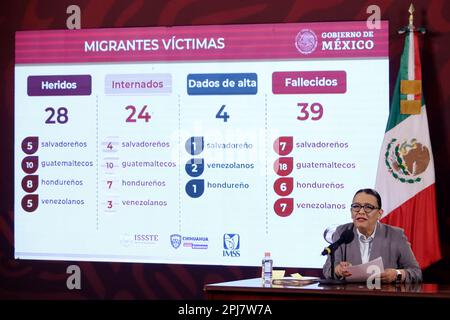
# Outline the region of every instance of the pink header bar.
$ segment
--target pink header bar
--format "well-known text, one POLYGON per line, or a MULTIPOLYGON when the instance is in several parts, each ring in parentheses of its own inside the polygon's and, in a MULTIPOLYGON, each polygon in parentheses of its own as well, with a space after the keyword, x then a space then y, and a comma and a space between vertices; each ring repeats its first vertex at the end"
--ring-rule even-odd
POLYGON ((272 92, 275 94, 314 94, 318 93, 322 94, 335 93, 345 93, 347 88, 346 73, 346 71, 304 71, 282 72, 274 72, 272 75, 272 92))
POLYGON ((196 26, 94 29, 68 30, 28 31, 16 32, 16 49, 15 64, 109 62, 150 61, 241 60, 280 59, 349 58, 388 57, 388 21, 381 21, 381 29, 368 29, 365 21, 353 22, 307 23, 196 26))

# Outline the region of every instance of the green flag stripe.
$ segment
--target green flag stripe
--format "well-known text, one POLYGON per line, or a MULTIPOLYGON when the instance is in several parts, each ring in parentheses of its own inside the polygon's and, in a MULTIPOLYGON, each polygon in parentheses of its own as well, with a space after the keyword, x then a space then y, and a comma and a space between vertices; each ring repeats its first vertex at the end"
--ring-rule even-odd
POLYGON ((401 97, 406 98, 406 95, 400 95, 400 79, 404 80, 408 80, 408 64, 409 42, 409 35, 407 35, 405 39, 405 43, 400 63, 400 69, 397 78, 391 103, 390 111, 386 129, 386 132, 390 130, 396 126, 401 122, 411 115, 405 115, 400 113, 400 101, 401 97))

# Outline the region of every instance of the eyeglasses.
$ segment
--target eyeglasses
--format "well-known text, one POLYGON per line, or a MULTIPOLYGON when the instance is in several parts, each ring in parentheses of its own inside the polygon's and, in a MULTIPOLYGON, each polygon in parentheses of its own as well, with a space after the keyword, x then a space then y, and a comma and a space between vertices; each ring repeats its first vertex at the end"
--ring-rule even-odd
POLYGON ((352 204, 351 205, 351 210, 356 213, 360 212, 361 208, 363 208, 365 213, 369 214, 370 213, 376 209, 381 209, 370 204, 365 204, 363 205, 358 203, 354 203, 352 204))

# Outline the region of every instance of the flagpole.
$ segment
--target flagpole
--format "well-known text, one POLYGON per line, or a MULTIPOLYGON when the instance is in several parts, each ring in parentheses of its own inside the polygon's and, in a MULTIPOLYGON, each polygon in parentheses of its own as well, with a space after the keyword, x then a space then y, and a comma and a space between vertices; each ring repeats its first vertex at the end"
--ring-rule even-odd
POLYGON ((403 34, 407 32, 417 32, 423 34, 427 33, 426 32, 426 29, 423 27, 416 28, 413 23, 414 16, 413 15, 415 11, 415 9, 412 3, 411 3, 409 8, 408 11, 410 13, 409 18, 409 22, 408 26, 405 26, 399 29, 398 32, 399 34, 403 34))
POLYGON ((384 207, 384 214, 382 222, 402 228, 411 244, 411 248, 422 270, 441 259, 439 232, 436 202, 436 182, 433 158, 425 102, 422 93, 422 73, 418 40, 419 33, 424 34, 426 29, 414 27, 414 8, 411 4, 409 8, 409 25, 399 30, 399 34, 404 34, 404 44, 397 78, 392 96, 390 113, 380 154, 376 183, 376 188, 383 199, 384 207), (419 162, 424 161, 419 159, 426 159, 421 169, 417 171, 419 162), (417 148, 419 142, 422 146, 417 148), (409 161, 404 155, 408 155, 409 161))

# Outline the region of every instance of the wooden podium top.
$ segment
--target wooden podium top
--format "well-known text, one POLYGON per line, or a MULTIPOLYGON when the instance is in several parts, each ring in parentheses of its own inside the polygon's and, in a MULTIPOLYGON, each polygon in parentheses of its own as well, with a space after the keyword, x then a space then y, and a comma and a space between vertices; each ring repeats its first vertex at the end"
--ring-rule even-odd
POLYGON ((404 298, 413 299, 431 299, 450 300, 450 285, 442 285, 426 283, 412 284, 382 284, 380 289, 369 289, 365 283, 330 284, 322 284, 318 282, 311 283, 305 282, 305 284, 295 282, 291 285, 288 280, 282 284, 273 284, 269 287, 264 287, 261 278, 255 278, 243 280, 211 284, 205 284, 204 289, 207 299, 216 300, 263 300, 267 299, 276 300, 280 299, 287 300, 351 300, 380 299, 404 298))

